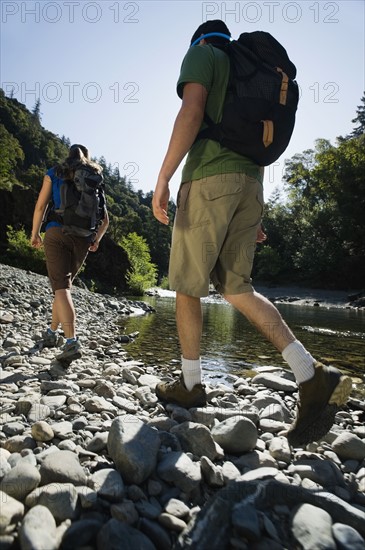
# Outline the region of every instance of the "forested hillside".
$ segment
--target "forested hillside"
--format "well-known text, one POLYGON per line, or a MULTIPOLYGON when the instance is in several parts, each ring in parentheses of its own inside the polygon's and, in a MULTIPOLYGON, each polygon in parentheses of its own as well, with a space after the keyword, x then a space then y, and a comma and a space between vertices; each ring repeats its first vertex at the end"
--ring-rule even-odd
POLYGON ((274 195, 268 202, 264 220, 269 238, 266 245, 259 252, 257 256, 256 273, 259 278, 275 282, 294 282, 316 287, 346 289, 365 287, 365 96, 362 97, 362 105, 357 108, 356 117, 352 120, 354 128, 350 135, 337 137, 336 146, 323 139, 317 139, 314 149, 307 150, 286 161, 286 167, 284 177, 284 197, 274 195))
MULTIPOLYGON (((338 137, 335 145, 324 139, 317 139, 314 149, 307 150, 286 161, 284 192, 275 192, 266 205, 264 224, 268 237, 267 241, 258 248, 254 269, 254 280, 272 284, 294 284, 337 289, 362 289, 365 285, 365 95, 353 118, 354 128, 350 135, 338 137)), ((30 233, 33 209, 45 170, 66 157, 70 142, 65 136, 59 137, 41 126, 39 101, 31 112, 14 98, 8 98, 0 91, 0 261, 42 272, 44 264, 33 250, 26 250, 27 237, 30 233)), ((97 254, 90 254, 82 276, 94 289, 123 292, 132 286, 131 272, 135 269, 142 269, 138 280, 152 278, 162 279, 167 273, 171 228, 163 226, 154 219, 151 210, 152 192, 135 191, 126 179, 102 157, 96 160, 103 166, 108 206, 111 221, 109 230, 97 254)), ((173 218, 175 204, 171 203, 169 212, 173 218)))
MULTIPOLYGON (((25 106, 13 98, 7 98, 0 89, 0 261, 7 262, 41 271, 43 263, 29 260, 29 250, 26 258, 21 258, 24 247, 9 247, 9 225, 16 230, 24 228, 26 234, 30 234, 33 209, 46 170, 67 156, 70 141, 65 136, 60 137, 42 128, 38 102, 31 113, 25 106)), ((122 291, 127 290, 127 273, 131 266, 126 253, 121 244, 122 238, 135 233, 146 241, 150 255, 150 262, 156 265, 159 280, 166 275, 167 271, 171 233, 171 228, 163 226, 154 219, 151 209, 152 192, 145 194, 141 191, 135 191, 125 178, 102 157, 96 161, 102 165, 106 191, 110 223, 107 235, 103 240, 97 254, 90 254, 82 278, 92 283, 94 288, 122 291)), ((172 203, 170 209, 175 211, 172 203)))

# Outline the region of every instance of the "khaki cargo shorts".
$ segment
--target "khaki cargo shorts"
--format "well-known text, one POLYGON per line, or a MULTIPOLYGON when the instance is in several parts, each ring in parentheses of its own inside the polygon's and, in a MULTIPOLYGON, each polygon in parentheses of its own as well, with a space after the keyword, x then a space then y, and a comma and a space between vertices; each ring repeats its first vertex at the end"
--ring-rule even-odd
POLYGON ((64 234, 61 227, 52 227, 46 230, 44 241, 44 248, 46 259, 46 263, 48 274, 53 292, 62 289, 70 289, 72 285, 73 280, 81 268, 86 258, 90 244, 90 238, 73 236, 64 234))
POLYGON ((177 208, 172 237, 169 271, 169 280, 170 288, 184 294, 196 297, 208 296, 210 280, 220 294, 237 294, 254 291, 251 285, 251 274, 256 244, 257 230, 263 214, 263 185, 254 178, 241 173, 233 173, 214 176, 181 184, 177 199, 177 208))

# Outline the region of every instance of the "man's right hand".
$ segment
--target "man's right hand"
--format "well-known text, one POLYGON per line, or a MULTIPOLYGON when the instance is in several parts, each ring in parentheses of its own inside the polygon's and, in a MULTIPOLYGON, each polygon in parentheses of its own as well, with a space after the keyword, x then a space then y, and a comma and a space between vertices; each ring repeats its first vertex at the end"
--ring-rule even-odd
POLYGON ((168 183, 167 181, 163 181, 159 179, 156 186, 152 201, 152 207, 153 213, 156 219, 167 226, 169 222, 169 217, 167 213, 170 194, 168 183))

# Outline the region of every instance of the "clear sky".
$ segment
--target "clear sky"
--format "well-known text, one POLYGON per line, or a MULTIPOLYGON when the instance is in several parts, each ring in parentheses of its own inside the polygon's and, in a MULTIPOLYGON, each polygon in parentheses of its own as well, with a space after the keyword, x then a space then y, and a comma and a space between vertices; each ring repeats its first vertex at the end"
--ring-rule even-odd
MULTIPOLYGON (((199 24, 209 19, 224 19, 235 39, 242 32, 261 30, 270 32, 282 43, 297 67, 301 96, 294 133, 288 149, 276 164, 265 170, 265 198, 269 197, 275 187, 280 185, 285 159, 312 147, 316 138, 330 139, 334 144, 336 136, 349 134, 353 126, 351 121, 365 89, 365 33, 364 0, 313 1, 259 1, 237 2, 163 1, 59 1, 1 1, 1 61, 0 84, 7 94, 14 89, 14 97, 32 109, 38 97, 41 101, 42 125, 49 131, 86 145, 95 157, 103 156, 132 182, 133 187, 145 192, 153 190, 180 103, 175 87, 181 63, 193 33, 199 24)), ((171 183, 172 197, 176 197, 181 171, 180 167, 171 183)))

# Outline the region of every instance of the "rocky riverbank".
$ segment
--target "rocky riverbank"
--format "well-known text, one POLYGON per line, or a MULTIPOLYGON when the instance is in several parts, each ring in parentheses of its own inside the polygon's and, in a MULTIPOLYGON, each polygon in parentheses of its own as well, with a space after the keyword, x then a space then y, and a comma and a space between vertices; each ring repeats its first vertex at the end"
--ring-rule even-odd
POLYGON ((361 378, 354 379, 354 394, 346 407, 337 413, 334 426, 324 439, 304 448, 290 449, 286 437, 279 435, 293 420, 297 391, 291 372, 264 366, 249 378, 231 377, 231 387, 221 384, 208 388, 208 406, 188 410, 159 402, 154 391, 157 380, 178 377, 177 363, 168 373, 134 360, 128 355, 128 341, 138 336, 121 334, 118 317, 133 314, 154 314, 144 302, 131 302, 74 288, 74 298, 84 355, 66 370, 54 360, 55 349, 42 349, 38 342, 49 317, 51 297, 46 277, 1 265, 0 281, 0 549, 43 550, 186 549, 311 549, 360 550, 365 546, 365 403, 356 397, 356 383, 364 383, 361 378))

